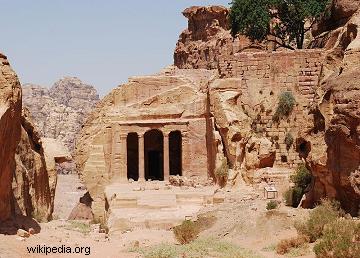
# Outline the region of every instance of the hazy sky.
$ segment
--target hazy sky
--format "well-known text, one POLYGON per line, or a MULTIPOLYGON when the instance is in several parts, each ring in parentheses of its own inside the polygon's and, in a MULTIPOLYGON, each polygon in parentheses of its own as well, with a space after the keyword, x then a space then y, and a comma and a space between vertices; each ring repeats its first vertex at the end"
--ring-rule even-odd
POLYGON ((173 52, 180 32, 187 27, 187 19, 180 14, 185 8, 194 5, 206 5, 215 4, 228 6, 229 0, 136 0, 18 0, 0 0, 1 19, 0 46, 0 51, 7 55, 22 83, 30 82, 48 87, 63 76, 75 76, 87 83, 94 85, 101 95, 107 94, 111 89, 122 83, 126 82, 129 76, 151 74, 168 65, 173 63, 173 52))

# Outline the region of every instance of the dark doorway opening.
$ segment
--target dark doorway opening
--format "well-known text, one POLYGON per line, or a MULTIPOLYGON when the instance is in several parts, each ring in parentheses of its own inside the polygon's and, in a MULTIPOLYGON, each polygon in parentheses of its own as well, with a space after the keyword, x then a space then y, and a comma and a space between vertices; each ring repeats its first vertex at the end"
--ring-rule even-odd
POLYGON ((127 177, 128 179, 132 179, 136 181, 139 179, 139 151, 138 134, 136 133, 129 133, 127 136, 127 177))
POLYGON ((160 180, 160 181, 164 180, 163 163, 163 135, 161 131, 153 129, 145 133, 144 138, 144 146, 145 168, 145 179, 147 180, 151 179, 152 180, 160 180))
POLYGON ((169 159, 170 175, 177 175, 182 176, 182 136, 180 131, 174 131, 169 134, 169 159))

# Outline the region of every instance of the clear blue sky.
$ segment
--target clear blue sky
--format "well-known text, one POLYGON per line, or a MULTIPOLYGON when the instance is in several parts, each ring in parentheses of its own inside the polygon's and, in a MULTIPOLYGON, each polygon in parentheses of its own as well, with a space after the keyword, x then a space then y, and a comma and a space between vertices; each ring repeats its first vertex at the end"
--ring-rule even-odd
POLYGON ((214 4, 228 6, 229 0, 152 0, 30 0, 0 0, 1 22, 0 51, 7 55, 22 83, 30 82, 48 87, 63 76, 75 76, 87 83, 94 85, 102 96, 118 85, 127 81, 128 76, 152 74, 173 62, 173 52, 180 32, 187 27, 187 19, 180 14, 185 8, 194 5, 209 5, 214 4))

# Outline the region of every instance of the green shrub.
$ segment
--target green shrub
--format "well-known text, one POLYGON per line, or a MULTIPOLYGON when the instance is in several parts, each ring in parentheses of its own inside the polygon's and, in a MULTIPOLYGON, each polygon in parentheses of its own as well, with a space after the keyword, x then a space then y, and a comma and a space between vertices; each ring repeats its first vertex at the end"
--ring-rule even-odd
POLYGON ((187 244, 191 242, 197 238, 200 231, 198 226, 192 221, 188 220, 184 220, 181 225, 175 227, 173 231, 176 239, 177 239, 180 244, 187 244))
POLYGON ((284 193, 285 202, 287 206, 298 207, 298 206, 307 187, 311 182, 312 178, 312 176, 310 172, 306 167, 304 164, 300 164, 297 168, 295 174, 290 177, 291 181, 296 185, 292 188, 291 188, 284 193))
POLYGON ((278 206, 278 205, 277 201, 273 200, 272 200, 268 202, 266 208, 268 210, 272 210, 277 208, 278 206))
POLYGON ((291 113, 296 103, 296 101, 292 93, 290 92, 282 92, 280 95, 278 105, 274 115, 273 116, 273 120, 274 122, 278 122, 282 119, 288 117, 291 113))
POLYGON ((284 143, 286 144, 286 149, 289 150, 290 150, 291 146, 293 145, 294 139, 292 135, 293 134, 287 133, 285 137, 284 143))
POLYGON ((300 164, 297 168, 295 174, 291 176, 291 181, 297 186, 305 190, 309 184, 310 184, 312 179, 312 175, 310 171, 308 170, 304 164, 300 164))
POLYGON ((325 226, 322 237, 319 242, 315 245, 314 250, 317 258, 356 258, 360 257, 360 223, 351 220, 347 220, 342 218, 336 220, 325 226))
POLYGON ((221 165, 216 169, 215 174, 216 179, 218 184, 222 187, 224 187, 226 184, 228 178, 228 174, 229 168, 227 163, 227 159, 225 158, 223 158, 221 165))
POLYGON ((305 222, 299 222, 295 223, 295 227, 299 235, 303 235, 309 237, 310 242, 313 242, 320 238, 323 234, 324 227, 328 224, 334 222, 338 218, 343 215, 343 213, 338 202, 327 200, 323 200, 321 204, 314 208, 310 213, 309 217, 305 222))
POLYGON ((283 196, 284 196, 286 206, 293 206, 293 188, 289 188, 284 194, 283 196))

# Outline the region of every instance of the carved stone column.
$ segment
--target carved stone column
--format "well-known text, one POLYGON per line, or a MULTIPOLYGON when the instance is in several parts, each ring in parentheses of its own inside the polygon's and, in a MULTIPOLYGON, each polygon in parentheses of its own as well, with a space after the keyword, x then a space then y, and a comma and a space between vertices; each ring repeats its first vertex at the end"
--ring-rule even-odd
POLYGON ((121 164, 120 162, 121 158, 121 147, 120 138, 119 127, 115 125, 112 129, 112 139, 111 158, 111 173, 112 177, 116 179, 120 178, 121 164))
POLYGON ((139 181, 145 181, 145 171, 144 162, 145 164, 144 155, 144 135, 142 134, 138 134, 139 140, 139 149, 138 147, 139 155, 139 181))
POLYGON ((169 181, 170 172, 169 167, 169 140, 168 133, 166 132, 163 133, 164 137, 163 146, 164 147, 163 151, 164 155, 163 159, 164 163, 164 181, 169 181))
POLYGON ((127 134, 121 134, 120 137, 121 152, 120 157, 120 181, 122 182, 126 182, 128 181, 127 176, 127 134))

